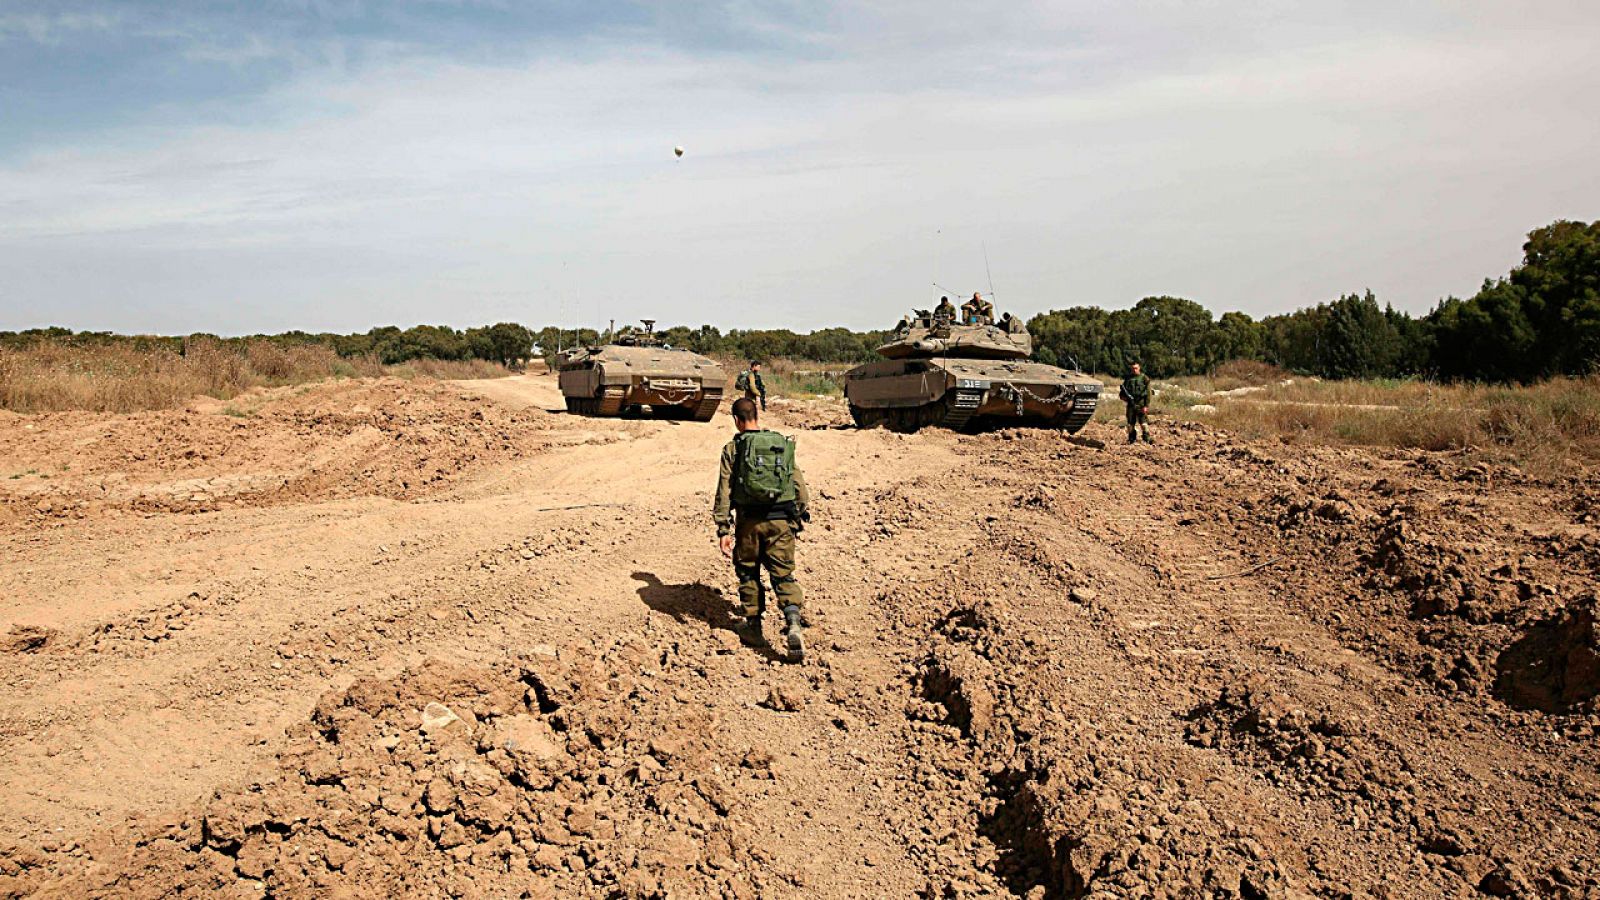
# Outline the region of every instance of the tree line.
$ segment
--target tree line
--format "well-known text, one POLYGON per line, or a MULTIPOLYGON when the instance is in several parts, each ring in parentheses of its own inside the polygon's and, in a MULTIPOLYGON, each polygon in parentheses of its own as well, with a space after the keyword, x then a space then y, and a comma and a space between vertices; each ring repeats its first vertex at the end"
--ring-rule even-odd
MULTIPOLYGON (((182 337, 120 335, 109 332, 78 332, 58 327, 0 332, 0 347, 19 347, 43 340, 83 344, 119 343, 147 349, 181 353, 198 339, 233 347, 262 341, 285 346, 325 345, 346 357, 370 357, 389 366, 417 359, 463 360, 480 359, 514 366, 541 355, 550 360, 563 349, 602 343, 605 333, 592 328, 571 329, 552 326, 534 329, 515 323, 500 323, 490 326, 460 330, 448 326, 420 325, 406 329, 386 325, 361 333, 344 334, 295 331, 224 338, 202 332, 182 337)), ((722 331, 713 325, 675 326, 659 333, 669 346, 707 354, 729 355, 744 359, 798 358, 826 362, 854 362, 872 358, 885 333, 880 331, 855 332, 844 328, 829 328, 802 334, 784 329, 722 331)))
MULTIPOLYGON (((1505 277, 1487 280, 1470 299, 1447 297, 1425 315, 1415 317, 1380 303, 1371 291, 1352 293, 1313 307, 1258 319, 1234 310, 1216 317, 1200 303, 1176 296, 1147 297, 1123 311, 1079 305, 1038 314, 1028 321, 1039 361, 1099 372, 1121 372, 1134 360, 1159 377, 1206 373, 1219 363, 1237 359, 1261 360, 1297 372, 1330 378, 1427 377, 1525 382, 1554 375, 1589 375, 1600 362, 1600 222, 1558 221, 1529 233, 1522 262, 1505 277)), ((264 340, 284 344, 324 344, 344 356, 371 357, 390 365, 424 357, 447 360, 482 359, 512 366, 541 354, 548 359, 566 347, 599 343, 605 335, 594 329, 530 328, 513 322, 460 330, 446 326, 380 327, 354 334, 292 332, 225 339, 209 335, 181 337, 135 337, 52 328, 0 333, 0 348, 47 340, 87 343, 116 341, 180 352, 197 337, 232 343, 264 340)), ((870 360, 887 332, 828 328, 802 334, 784 329, 731 329, 674 325, 660 333, 670 346, 745 359, 797 358, 842 364, 870 360)))
POLYGON ((1316 306, 1258 320, 1238 311, 1217 316, 1191 300, 1168 296, 1144 298, 1131 309, 1110 311, 1082 306, 1045 312, 1029 320, 1038 359, 1051 364, 1073 364, 1090 371, 1120 372, 1137 360, 1151 373, 1167 376, 1206 373, 1219 363, 1235 359, 1260 360, 1294 371, 1328 378, 1429 377, 1494 381, 1528 381, 1559 375, 1588 375, 1600 364, 1600 223, 1559 221, 1529 233, 1522 262, 1504 278, 1486 280, 1474 297, 1442 299, 1428 314, 1416 317, 1380 303, 1371 291, 1349 294, 1316 306))

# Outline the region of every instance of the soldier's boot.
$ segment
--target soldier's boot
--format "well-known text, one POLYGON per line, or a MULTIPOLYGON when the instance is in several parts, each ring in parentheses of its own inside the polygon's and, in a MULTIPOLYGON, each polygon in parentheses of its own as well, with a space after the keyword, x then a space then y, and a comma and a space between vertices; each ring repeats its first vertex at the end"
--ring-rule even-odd
POLYGON ((1145 430, 1142 435, 1142 440, 1147 444, 1154 444, 1147 430, 1145 430))
POLYGON ((762 629, 762 618, 766 608, 765 589, 760 580, 760 571, 758 567, 736 565, 735 569, 739 580, 740 601, 746 618, 735 630, 745 644, 758 647, 766 645, 762 629))
POLYGON ((1137 443, 1137 432, 1133 427, 1128 428, 1127 443, 1131 445, 1137 443))
POLYGON ((786 632, 787 648, 790 662, 801 662, 804 657, 804 646, 800 610, 797 605, 788 605, 783 610, 786 622, 786 632))
POLYGON ((763 630, 763 618, 759 615, 746 617, 735 629, 741 641, 748 646, 755 647, 766 646, 766 641, 763 630))

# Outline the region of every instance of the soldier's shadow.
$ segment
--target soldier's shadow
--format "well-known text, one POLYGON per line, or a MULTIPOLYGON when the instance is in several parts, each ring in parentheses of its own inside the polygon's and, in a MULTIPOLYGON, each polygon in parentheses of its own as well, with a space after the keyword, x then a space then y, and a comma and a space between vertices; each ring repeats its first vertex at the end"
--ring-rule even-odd
MULTIPOLYGON (((671 616, 680 623, 693 619, 703 622, 713 629, 724 630, 737 634, 736 626, 743 620, 737 614, 737 606, 725 598, 721 590, 699 582, 687 584, 668 584, 661 581, 654 573, 634 572, 631 578, 642 583, 637 592, 641 600, 651 609, 671 616)), ((769 660, 781 661, 785 658, 769 645, 757 648, 769 660)))

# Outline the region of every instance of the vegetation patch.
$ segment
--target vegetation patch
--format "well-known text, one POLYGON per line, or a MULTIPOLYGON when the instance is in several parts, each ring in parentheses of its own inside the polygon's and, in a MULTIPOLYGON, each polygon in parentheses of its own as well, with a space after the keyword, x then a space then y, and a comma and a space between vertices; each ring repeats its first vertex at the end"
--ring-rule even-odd
MULTIPOLYGON (((254 388, 282 386, 337 378, 382 376, 452 378, 489 377, 508 373, 502 366, 482 360, 447 360, 419 359, 388 367, 372 356, 342 357, 330 346, 311 344, 289 345, 267 340, 226 342, 211 338, 186 339, 175 348, 163 342, 42 340, 15 346, 0 346, 0 409, 23 413, 81 410, 122 413, 180 407, 198 395, 228 400, 254 388)), ((233 405, 224 411, 237 417, 253 414, 247 407, 233 405)))

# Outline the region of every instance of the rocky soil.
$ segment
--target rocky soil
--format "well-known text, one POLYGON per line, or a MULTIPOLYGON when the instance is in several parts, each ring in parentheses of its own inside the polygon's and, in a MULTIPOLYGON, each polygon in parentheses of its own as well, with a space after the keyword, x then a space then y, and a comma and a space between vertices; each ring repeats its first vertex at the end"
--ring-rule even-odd
POLYGON ((132 416, 57 415, 0 419, 0 446, 18 478, 0 481, 0 671, 13 691, 0 732, 0 782, 13 825, 0 840, 0 896, 461 897, 1600 897, 1600 678, 1594 476, 1546 482, 1463 455, 1291 449, 1158 421, 1156 447, 1123 447, 1110 426, 1090 425, 1103 450, 1055 433, 1007 430, 971 435, 851 430, 836 405, 774 405, 773 425, 796 434, 817 507, 800 547, 811 657, 798 667, 733 635, 733 574, 714 549, 708 514, 716 457, 730 425, 584 419, 560 414, 552 378, 454 384, 364 382, 260 396, 250 416, 210 409, 132 416))

